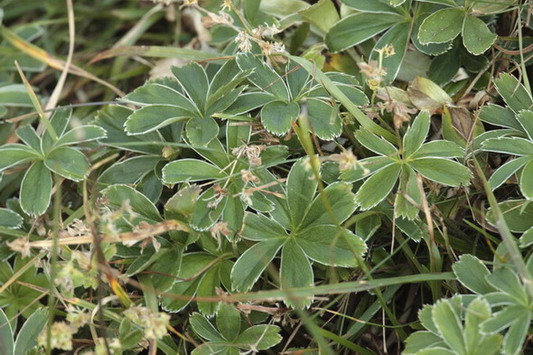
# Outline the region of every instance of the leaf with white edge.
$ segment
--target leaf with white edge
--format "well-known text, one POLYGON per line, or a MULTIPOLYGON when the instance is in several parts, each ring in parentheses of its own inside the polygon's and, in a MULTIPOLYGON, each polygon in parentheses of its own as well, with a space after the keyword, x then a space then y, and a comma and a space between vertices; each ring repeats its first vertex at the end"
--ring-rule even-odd
POLYGON ((324 140, 330 140, 341 135, 342 131, 342 122, 339 113, 339 106, 332 107, 330 104, 318 99, 309 98, 306 102, 307 106, 310 124, 312 129, 318 137, 324 140))
POLYGON ((191 112, 199 112, 198 108, 187 98, 185 96, 169 86, 158 83, 149 83, 136 89, 131 93, 120 99, 121 101, 142 106, 160 105, 167 106, 176 106, 191 112))
POLYGON ((427 111, 423 111, 417 115, 412 124, 408 129, 405 134, 403 138, 403 143, 404 157, 408 157, 417 152, 422 146, 428 134, 431 122, 430 116, 427 111))
POLYGON ((466 49, 473 55, 480 55, 490 48, 496 40, 497 36, 495 33, 492 33, 484 21, 474 16, 467 15, 465 18, 462 29, 463 43, 466 49))
POLYGON ((433 306, 432 313, 433 319, 438 330, 446 344, 453 350, 458 353, 464 353, 465 345, 463 337, 463 332, 464 330, 459 320, 459 318, 454 308, 449 300, 440 300, 433 306))
POLYGON ((520 112, 522 110, 528 110, 533 108, 533 99, 523 84, 520 83, 517 78, 507 73, 502 73, 498 78, 493 81, 497 90, 509 107, 516 113, 520 112))
POLYGON ((280 101, 274 101, 269 103, 268 103, 262 108, 260 116, 261 116, 261 121, 264 127, 271 133, 278 135, 282 135, 286 133, 290 130, 292 122, 296 120, 300 112, 300 108, 298 104, 293 102, 289 103, 285 103, 280 101))
POLYGON ((193 159, 180 159, 166 164, 162 171, 163 182, 166 184, 174 184, 184 182, 194 182, 196 181, 222 179, 225 175, 220 170, 220 168, 201 160, 193 159))
POLYGON ((523 130, 528 136, 531 141, 533 141, 533 111, 529 110, 523 110, 525 111, 520 111, 516 117, 516 119, 520 124, 523 129, 523 130))
POLYGON ((230 115, 241 115, 255 109, 263 106, 269 103, 278 99, 278 98, 270 93, 266 92, 245 92, 236 99, 232 104, 224 113, 230 115))
MULTIPOLYGON (((282 289, 286 289, 306 287, 312 286, 314 278, 311 264, 307 256, 302 249, 294 239, 288 239, 283 246, 282 251, 280 273, 280 285, 282 289)), ((297 308, 305 307, 311 303, 312 299, 292 299, 288 297, 283 301, 287 304, 297 308)))
POLYGON ((475 353, 480 343, 485 339, 479 330, 480 323, 490 318, 491 314, 491 305, 483 298, 480 297, 473 300, 468 306, 465 311, 465 321, 464 330, 465 348, 468 353, 475 353))
POLYGON ((186 125, 185 130, 190 144, 196 147, 203 147, 210 143, 219 133, 219 127, 217 123, 213 118, 209 117, 202 118, 194 118, 189 120, 186 125))
POLYGON ((407 91, 411 102, 420 110, 426 110, 430 112, 434 112, 447 104, 453 104, 452 98, 438 85, 426 78, 417 76, 409 86, 407 91))
POLYGON ((281 335, 278 334, 281 330, 278 326, 270 325, 256 325, 246 329, 235 339, 234 343, 241 347, 241 346, 254 351, 259 350, 266 350, 278 344, 282 339, 281 335))
POLYGON ((306 9, 299 12, 299 14, 311 24, 317 27, 323 34, 327 33, 330 28, 339 20, 339 15, 337 10, 332 0, 321 0, 306 9))
POLYGON ((386 46, 392 46, 394 49, 394 54, 382 57, 382 67, 386 70, 386 74, 383 78, 385 84, 391 83, 395 79, 399 72, 404 59, 409 41, 409 37, 411 24, 408 22, 400 22, 389 29, 376 43, 370 57, 370 60, 379 61, 379 53, 378 51, 386 46))
POLYGON ((258 241, 268 240, 289 237, 284 227, 282 226, 276 221, 261 214, 249 213, 248 211, 245 216, 243 229, 241 233, 242 237, 249 240, 258 241))
POLYGON ((437 43, 443 43, 451 41, 461 33, 463 21, 466 15, 463 9, 456 8, 446 8, 437 11, 425 19, 421 24, 418 35, 418 39, 422 44, 437 43))
POLYGON ((248 249, 241 255, 232 268, 231 275, 232 285, 233 289, 239 292, 245 292, 249 291, 269 264, 274 258, 285 241, 285 238, 279 238, 260 242, 248 249))
POLYGON ((29 147, 21 144, 6 144, 0 147, 0 172, 17 165, 33 160, 40 158, 40 154, 36 151, 29 147))
POLYGON ((434 305, 425 304, 418 312, 418 317, 423 327, 430 331, 432 333, 440 337, 440 334, 438 329, 433 319, 432 312, 434 305))
POLYGON ((518 354, 522 348, 527 337, 531 323, 531 312, 524 311, 513 323, 505 335, 503 342, 503 346, 502 353, 507 354, 518 354))
POLYGON ((519 240, 520 246, 522 248, 526 248, 532 245, 533 243, 533 227, 523 233, 519 240))
POLYGON ((475 256, 469 254, 465 254, 460 257, 459 261, 453 264, 452 268, 459 282, 472 291, 481 295, 492 292, 496 290, 485 280, 485 276, 491 274, 484 264, 475 256))
POLYGON ((5 208, 0 208, 0 226, 10 229, 16 229, 20 228, 23 222, 23 220, 21 216, 17 213, 9 209, 5 208))
POLYGON ((486 281, 492 286, 497 289, 514 297, 517 302, 527 305, 529 301, 529 297, 517 274, 513 271, 507 267, 500 267, 492 272, 491 274, 485 276, 486 281))
POLYGON ((352 215, 356 208, 355 196, 352 192, 352 184, 337 182, 328 186, 320 193, 314 199, 304 219, 300 228, 305 228, 317 225, 342 223, 352 215), (334 213, 336 221, 333 221, 324 204, 324 195, 334 213))
POLYGON ((248 80, 254 84, 259 89, 270 93, 284 101, 289 101, 289 92, 282 78, 271 68, 263 61, 251 53, 241 53, 236 58, 238 66, 244 71, 252 69, 253 73, 248 76, 248 80))
POLYGON ((240 311, 235 308, 235 306, 229 304, 221 303, 217 312, 216 317, 216 323, 218 331, 223 335, 226 340, 232 341, 240 334, 241 328, 241 316, 240 311))
POLYGON ((14 349, 13 332, 9 319, 0 307, 0 353, 5 354, 13 354, 14 349))
POLYGON ((196 63, 193 62, 182 67, 174 67, 171 69, 173 74, 184 90, 187 95, 199 110, 203 114, 206 108, 207 100, 209 89, 209 83, 206 72, 203 67, 196 63))
POLYGON ((418 186, 417 177, 415 171, 406 165, 402 170, 400 177, 400 181, 395 198, 394 205, 397 216, 411 220, 415 220, 419 215, 419 209, 422 204, 422 195, 418 186))
MULTIPOLYGON (((63 135, 67 128, 72 116, 72 109, 55 108, 53 115, 50 119, 50 124, 54 130, 58 137, 60 137, 63 135)), ((46 129, 42 136, 42 140, 41 144, 43 152, 50 150, 55 141, 55 140, 46 129)))
POLYGON ((481 324, 481 331, 488 334, 499 332, 508 327, 516 320, 520 318, 524 315, 525 309, 522 305, 514 305, 512 306, 506 307, 502 310, 492 315, 492 317, 481 324))
POLYGON ((324 265, 346 267, 356 267, 358 264, 358 258, 364 255, 366 251, 366 245, 362 239, 348 230, 344 228, 333 225, 316 225, 299 232, 295 239, 297 243, 308 257, 313 260, 324 265))
POLYGON ((359 129, 354 135, 357 140, 366 148, 371 151, 384 156, 394 157, 393 158, 398 156, 398 150, 392 144, 380 137, 379 137, 365 129, 359 129))
POLYGON ((380 170, 363 183, 356 195, 356 201, 361 209, 362 210, 367 210, 377 205, 388 196, 396 184, 401 170, 401 165, 397 164, 392 164, 380 170))
POLYGON ((519 186, 522 194, 525 198, 529 200, 533 200, 533 159, 531 159, 524 167, 521 173, 519 186))
POLYGON ((491 124, 497 126, 515 129, 521 132, 522 128, 520 123, 516 117, 515 119, 515 112, 509 108, 493 104, 489 104, 483 106, 479 112, 479 119, 483 121, 491 124))
POLYGON ((198 199, 190 222, 193 228, 198 231, 204 231, 210 228, 218 221, 224 210, 227 201, 227 197, 221 197, 217 195, 212 187, 201 194, 198 199))
MULTIPOLYGON (((197 297, 201 298, 206 297, 213 297, 217 295, 216 289, 220 287, 220 278, 219 267, 212 267, 207 271, 203 274, 197 288, 197 297)), ((198 301, 197 306, 201 313, 207 316, 210 316, 214 315, 217 309, 218 305, 216 302, 202 301, 198 301)))
POLYGON ((52 176, 49 170, 47 169, 42 161, 35 161, 26 172, 21 184, 20 195, 20 202, 22 210, 27 214, 31 216, 39 216, 45 213, 50 203, 52 191, 52 176))
POLYGON ((15 131, 16 135, 25 143, 30 147, 36 151, 41 153, 41 140, 32 126, 28 124, 20 127, 15 131))
MULTIPOLYGON (((533 227, 533 203, 527 200, 507 200, 498 204, 503 214, 509 228, 513 232, 522 233, 533 227)), ((496 225, 492 209, 490 208, 487 214, 487 221, 494 226, 496 225)))
POLYGON ((181 108, 170 106, 155 106, 147 106, 133 112, 128 118, 124 125, 125 130, 128 135, 135 135, 148 133, 164 127, 176 122, 190 120, 195 114, 181 108))
POLYGON ((58 140, 55 144, 56 147, 64 145, 70 145, 87 142, 103 139, 107 137, 105 129, 99 126, 93 125, 82 125, 84 126, 79 126, 72 129, 67 132, 62 136, 58 140))
POLYGON ((151 172, 161 160, 161 158, 157 156, 136 156, 116 163, 111 166, 100 174, 98 178, 98 183, 105 187, 114 184, 136 184, 147 174, 151 172))
POLYGON ((210 321, 205 318, 202 314, 198 313, 193 313, 189 319, 192 328, 196 334, 207 340, 215 342, 223 342, 226 340, 213 325, 210 321))
POLYGON ((392 159, 381 156, 374 156, 376 157, 371 157, 360 160, 358 165, 356 167, 341 173, 340 177, 343 181, 350 182, 355 182, 360 180, 366 177, 371 175, 375 172, 379 170, 397 162, 392 159))
POLYGON ((513 155, 524 156, 533 155, 533 143, 525 139, 517 137, 502 137, 500 138, 491 138, 484 141, 481 146, 483 150, 497 153, 501 153, 513 155))
POLYGON ((421 351, 432 348, 445 345, 440 337, 430 332, 426 331, 419 331, 411 334, 405 341, 405 348, 403 354, 409 355, 413 354, 417 354, 421 351))
POLYGON ((450 141, 442 140, 435 140, 430 142, 423 144, 421 148, 412 156, 413 159, 420 158, 453 158, 464 157, 465 153, 464 149, 456 143, 450 141))
POLYGON ((21 328, 18 333, 14 346, 14 355, 26 355, 33 347, 37 345, 37 339, 39 335, 45 327, 48 320, 48 310, 43 308, 36 311, 26 320, 21 328))
POLYGON ((357 13, 348 16, 342 19, 333 26, 330 29, 326 36, 326 44, 332 52, 339 52, 368 40, 383 31, 397 23, 403 22, 404 18, 398 14, 384 13, 378 16, 373 13, 357 13))
POLYGON ((349 7, 362 12, 375 13, 381 13, 398 14, 398 10, 393 7, 388 5, 382 1, 378 0, 341 0, 345 5, 349 7))
POLYGON ((299 159, 292 167, 287 178, 287 201, 292 223, 293 231, 297 229, 301 224, 305 215, 307 210, 309 209, 317 188, 318 182, 311 169, 306 169, 306 159, 299 159))
POLYGON ((156 207, 148 198, 138 191, 126 185, 113 185, 102 191, 102 194, 105 198, 108 204, 109 205, 116 208, 121 208, 126 201, 128 202, 132 210, 147 219, 156 222, 161 221, 161 217, 156 207))
POLYGON ((207 106, 210 106, 217 101, 229 93, 249 75, 251 71, 241 71, 235 60, 228 60, 217 72, 213 78, 210 85, 207 106))
POLYGON ((309 73, 302 67, 293 61, 289 61, 285 69, 285 79, 287 83, 291 96, 292 101, 296 101, 296 100, 304 90, 307 86, 309 82, 309 73))
POLYGON ((80 181, 84 180, 90 168, 89 162, 86 156, 81 152, 75 148, 62 146, 64 147, 56 148, 49 153, 44 161, 46 167, 57 174, 74 181, 80 181))
POLYGON ((444 185, 453 186, 468 185, 472 176, 471 171, 466 167, 454 161, 440 158, 419 158, 409 163, 414 169, 428 179, 444 185))

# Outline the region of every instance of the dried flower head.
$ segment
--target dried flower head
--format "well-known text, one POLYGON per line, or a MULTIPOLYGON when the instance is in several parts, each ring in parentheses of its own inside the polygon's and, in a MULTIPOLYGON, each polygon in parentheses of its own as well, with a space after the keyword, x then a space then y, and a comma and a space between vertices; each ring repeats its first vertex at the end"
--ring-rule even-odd
POLYGON ((168 314, 161 312, 153 312, 150 308, 139 306, 133 306, 124 311, 124 315, 134 323, 142 327, 143 328, 144 336, 148 339, 159 339, 167 334, 167 327, 169 324, 170 317, 168 314))
POLYGON ((285 46, 283 43, 279 42, 260 41, 259 44, 261 48, 263 53, 268 56, 274 54, 280 54, 285 52, 285 46))
POLYGON ((241 170, 240 172, 242 181, 247 184, 250 183, 256 183, 260 181, 260 179, 256 176, 249 170, 241 170))
POLYGON ((339 166, 339 170, 342 172, 356 168, 359 164, 358 160, 357 159, 351 150, 345 150, 338 154, 334 154, 329 157, 330 160, 338 162, 339 166))
POLYGON ((8 247, 12 250, 16 252, 20 252, 23 258, 24 257, 25 258, 30 256, 31 255, 31 251, 29 239, 28 237, 21 237, 23 238, 18 238, 10 242, 7 242, 8 247))
MULTIPOLYGON (((72 343, 72 336, 74 331, 70 325, 63 321, 58 322, 54 322, 51 327, 51 334, 50 343, 52 349, 69 350, 73 350, 72 343)), ((47 345, 47 327, 38 335, 37 341, 39 346, 44 347, 47 345)))
POLYGON ((261 152, 266 149, 266 145, 247 145, 245 144, 241 146, 232 150, 232 154, 239 158, 245 156, 249 162, 250 166, 259 166, 263 163, 260 157, 261 152))
POLYGON ((211 236, 217 241, 218 248, 220 248, 222 243, 222 237, 228 236, 231 232, 227 223, 225 222, 220 221, 220 222, 215 223, 210 229, 211 236))
POLYGON ((241 30, 235 38, 235 42, 238 43, 238 47, 241 52, 250 52, 252 48, 252 44, 249 36, 246 32, 242 31, 241 30))
POLYGON ((254 35, 255 36, 259 38, 267 37, 271 37, 281 32, 281 31, 277 26, 273 25, 269 25, 265 26, 259 26, 252 31, 254 35))

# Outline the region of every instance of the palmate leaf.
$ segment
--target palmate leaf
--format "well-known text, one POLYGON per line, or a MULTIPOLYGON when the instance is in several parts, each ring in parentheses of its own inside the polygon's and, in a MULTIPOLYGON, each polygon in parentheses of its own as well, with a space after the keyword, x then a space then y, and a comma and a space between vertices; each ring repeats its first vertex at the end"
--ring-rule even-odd
POLYGON ((250 53, 242 53, 237 56, 236 60, 239 67, 244 71, 253 70, 253 73, 249 75, 248 80, 261 90, 270 93, 282 101, 287 102, 289 101, 289 91, 283 79, 272 69, 264 62, 257 57, 250 53))
POLYGON ((182 67, 173 67, 172 72, 179 83, 183 87, 184 92, 200 111, 202 113, 206 112, 206 107, 209 90, 209 81, 206 73, 203 67, 196 63, 193 62, 182 67))
POLYGON ((299 105, 293 102, 287 103, 280 101, 273 101, 262 107, 261 114, 261 120, 265 128, 271 133, 278 135, 282 135, 286 133, 290 130, 292 122, 296 120, 300 112, 300 108, 299 105))
POLYGON ((166 126, 172 123, 188 120, 194 116, 192 113, 182 108, 173 106, 153 105, 140 108, 132 113, 124 124, 124 129, 128 135, 137 135, 151 132, 166 126))

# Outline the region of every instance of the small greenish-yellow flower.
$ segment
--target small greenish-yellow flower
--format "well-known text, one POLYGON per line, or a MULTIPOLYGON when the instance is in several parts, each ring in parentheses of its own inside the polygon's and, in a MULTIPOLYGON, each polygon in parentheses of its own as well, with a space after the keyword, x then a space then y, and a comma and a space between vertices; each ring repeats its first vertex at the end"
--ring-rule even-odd
POLYGON ((110 354, 108 354, 105 344, 104 339, 102 338, 98 338, 96 342, 95 350, 94 354, 97 355, 109 355, 120 354, 121 352, 121 344, 119 339, 115 338, 108 339, 108 344, 110 352, 110 354))
MULTIPOLYGON (((52 349, 69 350, 73 350, 72 343, 72 336, 74 331, 71 326, 71 325, 63 321, 55 322, 51 325, 50 344, 52 349)), ((38 345, 42 347, 46 347, 47 343, 47 328, 45 328, 39 335, 37 339, 38 345)))
POLYGON ((124 311, 124 315, 134 323, 143 328, 144 336, 148 339, 159 339, 167 334, 167 327, 169 324, 170 317, 168 314, 161 312, 152 312, 149 308, 140 306, 134 306, 124 311))
POLYGON ((391 57, 392 56, 396 54, 394 46, 390 45, 392 44, 387 44, 386 46, 381 49, 385 58, 391 57))

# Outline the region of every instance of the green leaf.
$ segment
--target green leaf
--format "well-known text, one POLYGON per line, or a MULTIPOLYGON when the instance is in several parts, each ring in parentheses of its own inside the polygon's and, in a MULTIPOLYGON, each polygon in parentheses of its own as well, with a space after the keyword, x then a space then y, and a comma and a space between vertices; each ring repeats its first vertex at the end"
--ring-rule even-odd
POLYGON ((491 314, 491 309, 489 303, 483 298, 479 297, 472 301, 468 306, 465 313, 465 326, 464 330, 465 348, 467 353, 475 353, 478 348, 479 344, 483 341, 483 337, 479 330, 480 323, 490 318, 491 314))
POLYGON ((149 220, 156 222, 161 221, 161 217, 157 208, 148 198, 138 191, 126 185, 120 185, 116 184, 109 187, 102 191, 102 195, 106 198, 108 205, 117 208, 121 208, 123 204, 127 201, 134 212, 138 213, 149 220))
POLYGON ((431 122, 430 116, 427 111, 423 111, 419 113, 405 134, 403 140, 403 153, 404 157, 408 157, 412 155, 418 151, 422 146, 428 134, 431 122))
MULTIPOLYGON (((498 204, 503 214, 509 228, 512 232, 523 233, 533 226, 533 204, 526 200, 508 200, 498 204)), ((492 209, 489 209, 487 215, 487 220, 492 226, 496 225, 492 209)))
POLYGON ((463 21, 465 16, 464 10, 457 8, 445 8, 438 11, 427 17, 421 24, 418 35, 418 39, 422 44, 437 43, 443 43, 451 41, 461 33, 463 21))
POLYGON ((225 340, 224 338, 218 331, 202 314, 198 313, 194 313, 190 316, 189 321, 194 332, 203 338, 210 341, 217 342, 217 341, 224 342, 225 340))
POLYGON ((287 201, 293 228, 293 232, 300 226, 307 211, 309 209, 317 188, 317 181, 311 169, 306 168, 306 159, 300 159, 292 167, 287 178, 287 201))
POLYGON ((359 142, 366 148, 376 153, 384 156, 388 156, 393 158, 398 156, 398 152, 396 148, 391 144, 382 138, 379 137, 367 130, 361 129, 354 133, 354 135, 359 142))
POLYGON ((261 242, 248 249, 242 254, 234 265, 231 272, 231 279, 233 289, 239 292, 248 292, 257 281, 261 274, 276 255, 286 239, 280 238, 261 242))
POLYGON ((522 127, 524 131, 528 136, 531 141, 533 141, 533 111, 527 110, 523 111, 520 111, 517 116, 516 114, 516 119, 520 124, 522 127))
POLYGON ((483 263, 475 256, 469 254, 465 254, 460 257, 459 261, 453 264, 452 268, 459 282, 460 282, 467 288, 475 293, 483 295, 494 291, 494 289, 485 279, 486 276, 490 274, 489 271, 483 263))
POLYGON ((398 14, 384 13, 378 16, 372 13, 355 13, 344 18, 331 27, 326 36, 326 44, 332 52, 339 52, 363 42, 371 38, 395 24, 403 22, 404 18, 398 14))
POLYGON ((523 233, 519 240, 520 246, 521 248, 525 248, 531 246, 533 243, 533 227, 523 233))
MULTIPOLYGON (((294 239, 289 239, 283 246, 282 251, 280 273, 280 283, 281 289, 288 289, 312 286, 314 281, 313 272, 310 261, 302 249, 294 239)), ((285 300, 285 303, 294 307, 301 308, 310 304, 312 300, 310 299, 291 299, 290 294, 285 300)))
POLYGON ((521 174, 520 179, 520 188, 521 192, 524 197, 529 200, 533 200, 533 160, 530 160, 524 167, 521 174))
POLYGON ((422 77, 416 77, 408 88, 409 99, 418 109, 433 112, 441 108, 447 104, 453 104, 453 101, 446 91, 445 91, 436 84, 430 80, 422 77))
POLYGON ((41 140, 37 134, 34 128, 30 125, 25 125, 20 127, 15 131, 17 136, 26 144, 34 150, 38 152, 41 152, 41 140))
POLYGON ((485 321, 481 325, 481 331, 488 334, 499 332, 508 327, 516 320, 521 318, 524 314, 525 308, 520 305, 515 305, 513 306, 505 307, 503 310, 497 313, 493 314, 491 318, 485 321))
POLYGON ((186 131, 187 137, 191 145, 198 147, 203 147, 210 143, 219 133, 219 127, 217 123, 213 118, 209 117, 205 117, 203 118, 194 118, 189 120, 186 125, 186 131))
POLYGON ((251 126, 247 125, 238 125, 226 124, 226 145, 229 152, 234 148, 240 147, 244 144, 248 143, 250 141, 251 131, 252 131, 251 126))
POLYGON ((464 20, 462 31, 463 43, 466 49, 473 55, 480 55, 490 48, 496 40, 497 36, 495 33, 492 33, 484 21, 474 16, 467 15, 464 20))
POLYGON ((468 185, 472 176, 471 171, 466 167, 454 161, 440 158, 420 158, 411 162, 410 164, 415 170, 428 179, 444 185, 453 186, 468 185))
POLYGON ((201 194, 198 199, 190 222, 191 226, 196 230, 201 231, 207 230, 215 224, 223 213, 227 201, 227 197, 222 197, 216 194, 213 187, 211 187, 201 194))
POLYGON ((396 163, 396 161, 387 157, 379 156, 374 157, 366 158, 359 161, 359 165, 352 169, 343 172, 340 176, 343 181, 351 182, 355 182, 360 180, 385 167, 396 163))
POLYGON ((309 121, 311 124, 311 128, 318 137, 324 140, 330 140, 341 135, 342 131, 342 123, 339 114, 339 105, 333 107, 329 104, 321 100, 310 98, 306 101, 309 117, 309 121))
POLYGON ((508 154, 513 155, 524 156, 533 155, 533 143, 525 139, 517 137, 502 137, 500 138, 491 138, 484 141, 481 146, 483 150, 492 152, 508 154))
POLYGON ((50 171, 47 169, 42 161, 37 161, 27 170, 21 183, 20 196, 20 202, 22 210, 27 214, 31 216, 39 216, 45 213, 50 203, 52 191, 52 177, 50 171))
POLYGON ((407 50, 407 46, 409 41, 409 37, 411 24, 408 22, 401 22, 390 28, 378 41, 375 45, 373 50, 370 56, 370 60, 379 61, 379 52, 377 51, 388 45, 393 46, 395 53, 390 56, 384 56, 382 59, 382 65, 386 72, 384 79, 385 84, 391 83, 395 79, 399 72, 405 55, 407 50))
POLYGON ((205 71, 202 66, 194 62, 193 62, 182 67, 173 67, 172 72, 187 95, 200 111, 202 113, 204 113, 206 109, 207 98, 209 90, 209 82, 205 71))
POLYGON ((39 309, 32 314, 25 322, 21 328, 19 332, 16 340, 14 346, 14 355, 26 355, 33 347, 37 345, 37 338, 44 328, 48 320, 48 309, 39 309))
POLYGON ((440 345, 444 345, 442 342, 441 338, 437 336, 430 332, 424 331, 419 331, 411 334, 405 341, 405 348, 403 353, 407 355, 414 354, 418 354, 419 351, 426 349, 433 348, 440 345))
POLYGON ((241 326, 241 316, 240 311, 236 309, 233 305, 221 303, 217 312, 216 317, 216 324, 219 332, 223 335, 226 340, 232 341, 240 334, 241 326))
POLYGON ((507 73, 502 73, 498 78, 493 81, 497 90, 509 107, 516 113, 522 110, 528 110, 533 108, 533 100, 531 96, 525 87, 513 76, 507 73))
POLYGON ((526 311, 521 314, 513 323, 507 332, 504 338, 503 345, 503 353, 508 354, 515 354, 519 353, 522 348, 528 334, 529 328, 531 324, 531 313, 526 311))
POLYGON ((248 211, 245 216, 243 229, 241 233, 242 237, 249 240, 259 241, 275 239, 287 237, 288 235, 284 227, 276 221, 265 216, 261 214, 250 213, 248 211))
POLYGON ((241 115, 255 109, 263 106, 272 101, 277 100, 277 97, 267 92, 245 92, 236 99, 232 104, 224 113, 230 115, 241 115))
POLYGON ((221 179, 225 176, 218 167, 212 165, 204 161, 195 159, 180 159, 166 164, 162 171, 162 176, 164 184, 174 184, 184 182, 193 182, 197 181, 221 179))
POLYGON ((425 304, 418 312, 418 317, 423 327, 430 331, 434 334, 440 337, 440 334, 438 329, 437 328, 433 318, 432 313, 434 306, 435 305, 431 305, 425 304))
POLYGON ((289 101, 289 92, 282 78, 262 60, 250 53, 241 53, 236 58, 238 66, 243 70, 253 70, 253 73, 249 75, 248 80, 254 84, 258 88, 272 94, 283 101, 289 101))
POLYGON ((13 354, 14 348, 13 337, 13 333, 10 321, 4 312, 0 307, 0 353, 5 354, 13 354))
POLYGON ((342 223, 352 215, 356 208, 355 195, 351 192, 352 187, 351 184, 336 182, 327 187, 315 197, 302 223, 301 228, 305 228, 317 225, 342 223), (331 216, 328 212, 324 203, 324 199, 327 200, 332 211, 334 211, 335 221, 332 220, 331 216))
POLYGON ((357 258, 362 256, 366 251, 366 246, 362 239, 346 229, 331 225, 316 225, 300 232, 295 239, 298 244, 309 258, 324 265, 346 267, 355 267, 358 265, 357 258))
POLYGON ((246 349, 261 350, 266 350, 278 344, 282 339, 281 335, 278 334, 281 330, 278 326, 270 325, 255 325, 243 331, 234 342, 236 344, 240 347, 245 347, 246 349))
POLYGON ((70 147, 59 147, 51 151, 46 157, 44 163, 47 168, 57 174, 74 181, 81 181, 85 179, 90 167, 87 157, 77 149, 70 147))
POLYGON ((262 109, 260 114, 262 123, 269 132, 276 135, 282 135, 286 133, 290 130, 292 122, 296 120, 300 112, 299 105, 293 102, 289 103, 285 103, 280 101, 274 101, 266 104, 262 109))
POLYGON ((432 315, 436 326, 446 344, 457 353, 464 353, 465 346, 463 336, 463 329, 459 320, 459 317, 449 300, 440 300, 433 306, 432 315))
POLYGON ((17 165, 33 160, 40 158, 40 154, 31 148, 21 144, 6 144, 0 147, 0 172, 17 165))
POLYGON ((173 88, 164 84, 155 82, 156 83, 149 83, 134 90, 134 91, 119 100, 122 101, 142 106, 154 105, 175 106, 191 112, 196 112, 200 113, 198 108, 187 98, 184 95, 173 88))
POLYGON ((402 170, 400 177, 400 182, 396 197, 394 204, 397 216, 413 220, 417 219, 419 213, 419 209, 422 204, 422 195, 419 189, 415 171, 411 168, 406 166, 402 170))
POLYGON ((515 112, 509 108, 489 103, 489 104, 483 106, 479 113, 479 119, 485 122, 489 123, 493 125, 516 129, 516 130, 521 131, 523 127, 521 125, 515 116, 515 112))
POLYGON ((153 170, 161 160, 161 158, 157 156, 134 156, 134 157, 118 162, 114 164, 100 174, 98 181, 103 187, 107 187, 113 184, 134 184, 138 183, 140 179, 153 170))
POLYGON ((212 106, 216 102, 226 95, 227 95, 250 74, 250 71, 241 71, 235 60, 228 60, 216 73, 212 80, 210 85, 207 106, 212 106))
POLYGON ((0 208, 0 226, 11 229, 17 229, 21 227, 23 222, 23 218, 17 213, 9 209, 5 208, 0 208))
POLYGON ((396 184, 401 170, 401 165, 397 164, 392 164, 380 170, 363 183, 356 195, 356 201, 362 210, 367 210, 375 206, 387 197, 396 184))
POLYGON ((306 9, 299 12, 300 15, 310 23, 315 26, 321 31, 326 34, 331 27, 339 20, 339 15, 335 6, 332 0, 321 0, 318 2, 311 6, 306 9))
POLYGON ((128 135, 135 135, 148 133, 164 127, 176 122, 188 120, 193 117, 192 113, 181 108, 170 106, 155 106, 147 106, 133 112, 128 118, 124 125, 124 129, 128 135))
POLYGON ((382 1, 378 0, 342 0, 343 3, 349 7, 362 12, 377 13, 381 13, 398 14, 397 10, 393 7, 386 4, 382 1))
POLYGON ((450 141, 442 140, 435 140, 430 142, 423 144, 421 148, 411 157, 415 159, 420 158, 453 158, 462 157, 466 154, 463 148, 456 143, 450 141))
POLYGON ((485 278, 490 285, 499 290, 512 296, 519 302, 523 304, 527 305, 529 301, 528 295, 516 273, 507 267, 502 267, 493 271, 492 274, 485 276, 485 278))
MULTIPOLYGON (((197 290, 197 296, 201 298, 204 297, 213 297, 217 295, 216 290, 220 285, 219 267, 213 267, 204 273, 198 285, 197 290)), ((207 316, 211 316, 215 314, 218 305, 216 302, 202 301, 198 301, 197 306, 201 313, 207 316)))
POLYGON ((80 143, 93 141, 106 138, 106 131, 101 127, 93 125, 84 125, 82 126, 78 126, 67 132, 62 136, 58 140, 55 144, 56 147, 64 145, 71 145, 80 143))

